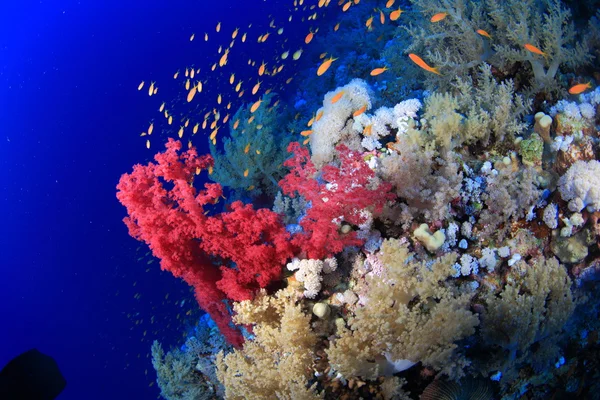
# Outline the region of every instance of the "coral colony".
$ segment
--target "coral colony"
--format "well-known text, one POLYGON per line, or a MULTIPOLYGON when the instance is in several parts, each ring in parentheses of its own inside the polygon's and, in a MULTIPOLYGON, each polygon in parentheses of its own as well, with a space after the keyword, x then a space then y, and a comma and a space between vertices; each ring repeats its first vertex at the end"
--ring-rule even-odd
MULTIPOLYGON (((260 92, 226 121, 213 117, 230 135, 217 142, 213 130, 209 156, 170 138, 154 160, 121 177, 116 195, 127 210, 125 221, 132 237, 147 243, 162 267, 192 286, 199 306, 206 312, 184 345, 166 353, 157 341, 151 348, 159 386, 164 399, 460 399, 501 399, 600 398, 599 304, 600 254, 600 97, 598 61, 600 37, 599 16, 575 15, 561 1, 539 0, 467 3, 442 0, 418 0, 398 5, 391 1, 342 1, 336 27, 310 32, 305 42, 314 41, 313 68, 300 73, 297 97, 285 105, 275 92, 260 92)), ((316 9, 338 5, 321 0, 316 9)))

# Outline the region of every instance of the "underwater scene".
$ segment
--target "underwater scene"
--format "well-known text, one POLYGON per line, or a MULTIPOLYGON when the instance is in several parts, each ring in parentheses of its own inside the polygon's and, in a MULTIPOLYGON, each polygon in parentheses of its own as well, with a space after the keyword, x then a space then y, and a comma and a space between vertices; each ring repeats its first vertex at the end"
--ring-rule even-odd
MULTIPOLYGON (((600 5, 599 1, 533 0, 281 0, 231 2, 188 1, 154 14, 146 32, 133 4, 117 21, 138 23, 127 31, 116 28, 114 42, 143 46, 139 52, 122 47, 122 62, 109 55, 114 48, 87 55, 91 64, 112 65, 103 83, 90 91, 108 92, 101 114, 119 113, 119 123, 96 116, 85 120, 104 133, 77 140, 75 153, 84 151, 90 161, 77 176, 69 157, 39 162, 38 169, 55 162, 65 166, 55 179, 74 182, 69 190, 52 191, 75 217, 65 224, 76 238, 57 240, 50 227, 17 231, 66 250, 89 240, 87 256, 76 257, 81 281, 94 293, 97 301, 81 300, 86 318, 64 317, 56 333, 78 336, 71 346, 36 346, 53 357, 54 385, 23 378, 25 371, 11 362, 0 373, 0 399, 95 398, 189 400, 220 399, 336 399, 435 400, 600 399, 600 5), (91 374, 77 370, 83 364, 66 353, 95 347, 93 361, 104 370, 87 390, 103 394, 82 394, 91 374), (102 224, 102 235, 90 228, 85 208, 88 198, 107 199, 94 224, 102 224), (38 384, 45 395, 23 394, 38 384), (154 29, 162 17, 176 22, 154 29)), ((65 120, 70 102, 85 104, 90 87, 77 96, 53 100, 61 110, 36 122, 65 120)), ((24 268, 7 260, 2 304, 16 304, 21 293, 9 287, 9 270, 24 268)), ((29 352, 18 366, 47 365, 45 355, 29 352)), ((30 347, 0 352, 0 367, 30 347)), ((7 307, 7 327, 27 318, 7 307)), ((7 130, 5 165, 17 153, 7 130)), ((163 10, 164 2, 153 2, 145 7, 163 10)), ((78 46, 62 49, 76 59, 78 46)), ((77 134, 85 137, 87 127, 81 124, 77 134)))

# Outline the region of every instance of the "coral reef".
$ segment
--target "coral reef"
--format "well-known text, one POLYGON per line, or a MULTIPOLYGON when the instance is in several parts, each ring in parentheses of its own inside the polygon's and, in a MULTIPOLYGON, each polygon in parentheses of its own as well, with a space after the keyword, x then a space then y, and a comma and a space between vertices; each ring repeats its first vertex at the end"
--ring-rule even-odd
POLYGON ((600 209, 600 89, 590 90, 594 66, 589 64, 596 52, 598 15, 591 20, 589 33, 581 36, 574 26, 589 23, 559 0, 485 1, 413 0, 411 7, 378 0, 368 5, 363 2, 340 2, 343 11, 335 28, 315 36, 315 47, 302 56, 315 66, 333 62, 324 74, 312 67, 301 73, 302 84, 291 104, 271 105, 272 97, 239 109, 229 121, 230 138, 224 139, 224 153, 212 145, 215 184, 196 189, 199 172, 213 165, 211 156, 199 157, 194 148, 182 153, 180 144, 171 140, 155 160, 122 177, 117 198, 127 207, 130 235, 149 244, 163 267, 194 286, 199 305, 211 315, 221 332, 235 348, 202 350, 211 356, 198 357, 186 349, 201 347, 199 337, 165 356, 158 344, 152 349, 164 398, 209 393, 229 399, 381 399, 458 398, 468 392, 471 398, 529 399, 589 395, 596 387, 599 351, 600 209), (222 198, 223 187, 236 191, 219 214, 212 206, 222 198), (417 53, 431 68, 412 63, 406 53, 417 53), (264 203, 273 209, 252 207, 264 203))

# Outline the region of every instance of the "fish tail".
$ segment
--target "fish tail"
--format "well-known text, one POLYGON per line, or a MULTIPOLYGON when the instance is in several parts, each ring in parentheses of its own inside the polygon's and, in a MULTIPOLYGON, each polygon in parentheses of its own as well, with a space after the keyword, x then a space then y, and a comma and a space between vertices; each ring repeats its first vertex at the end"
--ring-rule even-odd
POLYGON ((440 71, 439 73, 438 67, 431 67, 430 72, 434 73, 438 75, 441 75, 440 71))

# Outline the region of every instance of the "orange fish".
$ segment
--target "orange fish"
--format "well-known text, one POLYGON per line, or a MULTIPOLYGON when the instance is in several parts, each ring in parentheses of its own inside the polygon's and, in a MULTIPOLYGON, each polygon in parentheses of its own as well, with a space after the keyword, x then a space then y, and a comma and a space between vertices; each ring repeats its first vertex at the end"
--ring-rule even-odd
POLYGON ((344 90, 341 90, 341 91, 334 95, 331 100, 331 104, 334 104, 340 100, 344 94, 344 90))
POLYGON ((395 21, 402 15, 400 14, 404 11, 399 8, 400 9, 391 12, 389 16, 391 21, 395 21))
POLYGON ((249 171, 250 170, 246 169, 243 174, 245 178, 246 177, 247 177, 249 173, 249 171))
POLYGON ((368 136, 372 134, 372 124, 370 124, 365 127, 363 131, 363 135, 368 136))
POLYGON ((356 117, 362 114, 366 111, 367 106, 366 104, 353 113, 353 117, 356 117))
POLYGON ((260 99, 259 99, 251 106, 250 111, 252 113, 253 113, 258 109, 261 104, 262 100, 260 99))
POLYGON ((324 74, 329 68, 331 65, 333 61, 337 60, 337 58, 330 57, 330 58, 324 61, 319 67, 317 71, 317 75, 320 76, 324 74))
POLYGON ((216 136, 218 132, 218 129, 220 128, 216 127, 211 133, 210 137, 208 138, 211 140, 215 139, 216 136))
POLYGON ((313 32, 309 32, 306 36, 305 39, 305 43, 308 44, 311 42, 314 36, 314 33, 313 32))
POLYGON ((263 62, 259 68, 258 72, 259 76, 262 76, 264 74, 266 66, 267 65, 263 62))
POLYGON ((383 11, 379 10, 380 12, 380 22, 381 24, 385 24, 385 13, 384 15, 383 11))
POLYGON ((489 33, 482 29, 478 29, 477 31, 476 29, 476 34, 477 33, 482 36, 484 36, 490 39, 492 39, 489 33))
POLYGON ((308 136, 313 133, 313 130, 304 130, 306 131, 302 131, 300 134, 303 136, 308 136))
POLYGON ((538 48, 528 43, 524 45, 524 47, 525 49, 533 53, 547 57, 547 54, 542 51, 538 48))
POLYGON ((347 3, 346 2, 342 8, 342 11, 345 12, 349 9, 352 4, 351 0, 350 2, 349 0, 347 3))
POLYGON ((260 87, 261 82, 259 80, 253 87, 251 92, 254 96, 258 91, 260 87))
POLYGON ((571 94, 579 94, 590 88, 591 88, 591 82, 589 82, 587 83, 577 84, 569 88, 568 92, 571 94))
POLYGON ((370 19, 369 17, 365 23, 365 26, 370 29, 372 26, 373 18, 375 17, 371 16, 370 19))
POLYGON ((323 115, 324 111, 323 113, 323 110, 322 110, 318 112, 315 118, 315 122, 319 121, 323 115))
POLYGON ((437 22, 441 21, 447 17, 448 15, 448 13, 444 12, 440 12, 431 17, 430 22, 436 23, 437 22))
POLYGON ((197 86, 193 86, 189 91, 187 97, 187 102, 191 102, 193 99, 197 91, 197 86))
POLYGON ((387 8, 391 8, 393 5, 395 1, 396 0, 388 0, 385 7, 387 8))
POLYGON ((248 153, 250 148, 250 143, 249 143, 245 146, 244 151, 244 153, 248 153))
POLYGON ((437 68, 434 68, 430 66, 423 60, 417 55, 413 53, 409 53, 409 58, 416 64, 423 69, 429 72, 435 73, 436 74, 441 75, 437 68))
POLYGON ((376 76, 381 74, 388 70, 388 68, 384 66, 384 67, 377 68, 373 69, 370 73, 371 76, 376 76))

